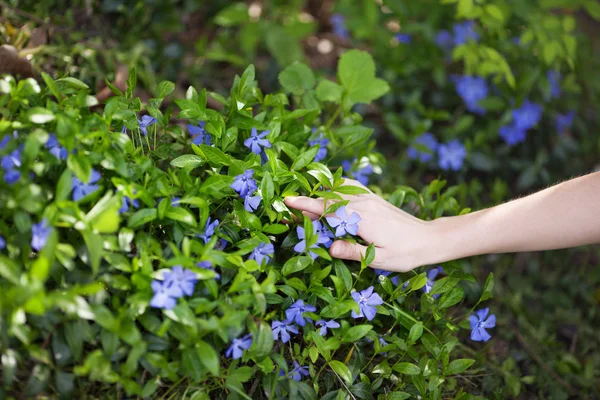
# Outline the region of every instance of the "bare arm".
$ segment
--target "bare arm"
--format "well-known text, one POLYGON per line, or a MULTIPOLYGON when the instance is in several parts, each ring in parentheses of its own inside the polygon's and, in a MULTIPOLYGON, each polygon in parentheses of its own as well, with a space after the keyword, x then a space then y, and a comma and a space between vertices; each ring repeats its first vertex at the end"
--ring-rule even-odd
MULTIPOLYGON (((466 215, 442 218, 432 221, 422 221, 393 206, 374 194, 351 196, 346 196, 350 201, 347 207, 350 212, 357 212, 361 217, 358 234, 368 243, 374 243, 376 247, 376 256, 373 267, 397 271, 407 271, 419 266, 433 264, 470 256, 482 254, 544 250, 572 247, 600 242, 600 173, 595 173, 562 183, 529 196, 494 207, 466 215)), ((302 197, 286 198, 286 205, 301 210, 312 218, 317 218, 323 211, 323 200, 302 197)), ((365 250, 364 246, 339 240, 331 246, 331 256, 358 261, 365 250)), ((360 185, 356 182, 348 180, 349 184, 360 185)))

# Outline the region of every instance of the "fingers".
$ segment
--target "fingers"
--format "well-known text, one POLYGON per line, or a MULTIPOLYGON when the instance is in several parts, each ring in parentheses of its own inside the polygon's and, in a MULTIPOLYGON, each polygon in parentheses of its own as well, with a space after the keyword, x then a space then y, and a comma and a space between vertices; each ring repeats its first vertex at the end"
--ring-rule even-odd
POLYGON ((324 200, 319 198, 315 199, 303 196, 293 197, 286 197, 283 202, 289 207, 303 211, 315 215, 319 216, 324 213, 325 209, 325 204, 324 200))
MULTIPOLYGON (((366 253, 367 247, 359 244, 355 244, 342 240, 338 240, 333 243, 330 249, 330 256, 346 260, 361 261, 361 257, 364 258, 366 253)), ((375 248, 375 259, 370 265, 373 267, 379 267, 384 264, 385 250, 381 248, 375 248)))

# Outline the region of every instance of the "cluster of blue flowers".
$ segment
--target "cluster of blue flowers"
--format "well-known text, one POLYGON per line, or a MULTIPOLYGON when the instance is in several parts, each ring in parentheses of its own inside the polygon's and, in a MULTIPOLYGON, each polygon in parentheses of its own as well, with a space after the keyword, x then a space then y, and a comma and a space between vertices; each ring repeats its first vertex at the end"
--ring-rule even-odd
POLYGON ((162 282, 157 280, 152 281, 151 286, 154 295, 150 302, 150 306, 155 308, 170 309, 175 307, 177 299, 185 295, 190 296, 193 294, 197 279, 195 274, 191 271, 180 266, 174 266, 170 272, 165 272, 163 276, 164 280, 162 282))
POLYGON ((470 20, 455 23, 451 32, 447 30, 442 30, 437 33, 434 40, 439 47, 446 51, 451 51, 453 47, 465 44, 470 40, 478 42, 480 37, 475 28, 475 22, 470 20))
POLYGON ((197 125, 187 124, 187 128, 192 138, 192 143, 196 145, 206 144, 207 145, 211 145, 211 137, 209 133, 205 129, 205 121, 200 121, 197 125))
POLYGON ((374 173, 374 169, 372 165, 368 162, 363 161, 364 159, 359 163, 358 168, 353 169, 353 165, 356 161, 356 159, 353 161, 346 160, 342 161, 342 167, 345 172, 365 186, 369 184, 369 176, 374 173))
MULTIPOLYGON (((321 244, 325 246, 326 248, 330 248, 333 241, 333 234, 318 220, 312 221, 313 231, 313 235, 316 235, 317 237, 316 243, 311 246, 311 248, 317 248, 321 244)), ((305 230, 303 226, 298 226, 296 229, 298 238, 300 241, 294 247, 295 251, 300 253, 305 251, 306 247, 305 230)), ((317 254, 309 250, 310 256, 315 260, 318 256, 317 254)))
POLYGON ((427 132, 417 137, 413 142, 413 145, 408 148, 407 155, 410 159, 416 159, 422 162, 427 162, 432 161, 436 153, 438 157, 438 165, 441 169, 457 171, 461 169, 467 154, 465 146, 460 141, 456 139, 444 144, 439 143, 431 133, 427 132), (416 144, 419 148, 415 147, 416 144))
MULTIPOLYGON (((311 140, 308 141, 309 146, 319 146, 319 149, 316 154, 314 160, 315 162, 319 162, 326 158, 327 154, 327 147, 325 147, 329 144, 329 140, 325 138, 323 138, 323 134, 319 132, 319 136, 315 139, 311 140)), ((313 133, 315 130, 315 128, 313 128, 313 133)))

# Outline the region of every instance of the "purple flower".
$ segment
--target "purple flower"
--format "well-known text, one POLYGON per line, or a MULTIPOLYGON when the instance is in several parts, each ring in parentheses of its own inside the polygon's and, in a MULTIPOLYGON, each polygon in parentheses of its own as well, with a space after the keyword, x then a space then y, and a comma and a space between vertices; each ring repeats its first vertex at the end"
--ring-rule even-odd
POLYGON ((324 139, 322 133, 320 133, 318 138, 313 140, 309 140, 308 144, 310 145, 308 146, 319 146, 319 149, 316 154, 314 160, 314 162, 318 162, 324 159, 327 155, 327 147, 326 147, 329 143, 329 139, 324 139))
POLYGON ((172 290, 173 282, 162 282, 155 280, 150 284, 154 294, 150 302, 150 306, 154 308, 171 309, 175 307, 176 303, 176 299, 172 294, 172 290))
POLYGON ((366 186, 369 181, 369 177, 374 171, 373 167, 370 163, 366 162, 366 163, 362 162, 359 164, 360 168, 352 172, 351 171, 352 167, 352 163, 347 160, 343 160, 342 165, 343 169, 362 184, 366 186))
POLYGON ((475 30, 475 25, 474 21, 468 20, 466 21, 457 23, 453 25, 454 45, 456 46, 461 45, 467 43, 468 40, 472 40, 476 42, 479 40, 479 34, 475 30))
POLYGON ((209 261, 203 261, 196 264, 198 267, 213 271, 214 273, 215 271, 215 279, 217 279, 217 280, 221 278, 220 274, 216 272, 212 265, 213 264, 209 261))
MULTIPOLYGON (((315 243, 310 248, 317 248, 319 244, 330 245, 332 241, 330 237, 327 233, 332 234, 317 220, 312 221, 313 230, 313 234, 317 235, 317 239, 315 243)), ((305 251, 306 247, 305 230, 303 226, 297 226, 297 233, 298 237, 301 241, 294 246, 294 250, 300 253, 305 251)), ((310 250, 310 254, 313 259, 317 259, 318 255, 310 250)))
POLYGON ((0 161, 0 165, 5 172, 4 179, 7 184, 11 185, 17 182, 20 178, 21 174, 18 169, 21 165, 21 151, 22 147, 14 150, 8 155, 3 157, 0 161))
POLYGON ((309 374, 308 367, 299 365, 298 362, 295 361, 293 362, 294 366, 293 370, 289 372, 289 377, 296 381, 301 381, 303 376, 307 377, 309 374))
POLYGON ((299 332, 296 326, 291 323, 292 322, 286 321, 272 321, 272 327, 273 339, 277 341, 280 336, 283 343, 287 343, 291 337, 290 333, 298 334, 299 332))
POLYGON ((220 224, 218 223, 220 223, 218 219, 211 221, 211 217, 209 216, 206 222, 204 231, 202 234, 198 234, 197 237, 200 237, 204 242, 206 244, 208 243, 215 232, 216 227, 220 224))
POLYGON ((145 135, 147 135, 147 128, 157 122, 157 119, 153 117, 146 115, 144 115, 141 120, 138 120, 140 131, 145 135))
POLYGON ((250 333, 241 338, 234 338, 231 345, 225 353, 226 357, 230 357, 234 359, 238 359, 242 357, 244 350, 248 350, 252 344, 252 339, 250 333))
POLYGON ((323 244, 326 248, 330 248, 333 242, 334 236, 332 232, 322 223, 319 221, 314 221, 318 223, 314 224, 316 228, 315 233, 318 237, 317 241, 319 244, 323 244))
POLYGON ((247 195, 244 198, 244 209, 249 212, 253 212, 257 210, 259 206, 261 199, 262 198, 258 195, 253 196, 247 195))
POLYGON ((438 155, 439 159, 438 163, 440 168, 444 170, 450 170, 458 171, 462 166, 464 160, 466 156, 466 150, 463 144, 459 141, 455 139, 451 141, 446 144, 440 144, 438 150, 438 155))
POLYGON ((32 232, 31 247, 38 252, 42 250, 45 246, 47 242, 49 236, 52 230, 52 227, 49 227, 46 218, 44 218, 38 223, 32 225, 32 232))
POLYGON ((405 44, 410 44, 412 40, 412 38, 410 34, 407 34, 399 33, 395 35, 395 37, 400 43, 405 44))
POLYGON ((50 150, 48 151, 57 158, 61 160, 62 160, 66 159, 68 155, 68 151, 63 147, 60 145, 55 135, 53 134, 49 134, 49 137, 46 143, 46 148, 50 150))
POLYGON ((379 343, 381 347, 384 347, 388 345, 388 341, 387 343, 386 341, 383 337, 378 335, 378 337, 379 343))
POLYGON ((180 203, 181 198, 179 197, 173 197, 171 200, 171 206, 174 207, 178 207, 180 203))
POLYGON ((571 127, 575 116, 575 111, 571 111, 567 113, 563 115, 564 114, 557 114, 557 115, 555 119, 555 125, 557 130, 560 135, 562 135, 568 131, 571 127))
POLYGON ((4 238, 0 235, 0 250, 3 250, 6 246, 6 242, 4 238))
POLYGON ((123 213, 128 211, 130 207, 139 208, 139 201, 136 199, 132 199, 128 196, 124 196, 121 208, 117 211, 120 213, 123 213))
POLYGON ((519 143, 525 141, 527 135, 526 130, 516 127, 514 123, 501 127, 499 131, 499 135, 504 141, 507 145, 512 146, 519 143))
POLYGON ((244 141, 244 145, 251 150, 254 154, 261 154, 264 148, 270 148, 272 145, 270 141, 264 137, 271 131, 266 130, 259 134, 257 132, 256 128, 252 128, 250 137, 244 141))
POLYGON ((18 181, 20 179, 21 173, 19 170, 15 169, 7 169, 6 171, 5 169, 4 179, 7 184, 12 185, 18 181))
POLYGON ((476 341, 482 341, 487 342, 492 336, 485 330, 496 326, 496 318, 494 314, 488 316, 489 312, 489 308, 485 308, 477 311, 476 314, 471 315, 470 318, 471 340, 476 341))
POLYGON ((195 285, 197 281, 196 275, 191 271, 187 269, 183 269, 181 266, 177 265, 172 268, 171 272, 164 272, 164 282, 167 284, 171 282, 170 288, 172 297, 178 298, 184 295, 191 296, 194 291, 195 285))
POLYGON ((549 70, 546 76, 549 82, 550 88, 550 99, 560 98, 561 94, 561 89, 560 82, 563 76, 557 71, 553 70, 549 70))
POLYGON ((333 14, 330 18, 330 23, 332 26, 332 30, 335 35, 342 40, 346 40, 350 38, 349 32, 345 25, 345 17, 340 14, 333 14))
POLYGON ((327 333, 327 329, 332 329, 341 327, 340 326, 340 324, 334 320, 324 321, 326 320, 320 320, 315 323, 316 327, 320 327, 319 334, 321 336, 325 336, 327 333))
MULTIPOLYGON (((444 272, 442 267, 437 267, 430 270, 427 275, 427 281, 424 287, 423 286, 423 291, 426 293, 430 293, 435 283, 435 279, 440 272, 444 272)), ((436 298, 440 295, 435 294, 437 295, 433 295, 434 298, 436 298)))
POLYGON ((253 179, 254 170, 250 169, 244 172, 244 173, 239 175, 234 178, 234 182, 229 186, 241 196, 241 197, 245 197, 249 194, 254 192, 257 188, 256 180, 253 179))
POLYGON ((519 108, 512 110, 512 114, 514 126, 519 129, 523 130, 527 130, 533 128, 540 120, 542 115, 543 109, 541 105, 525 100, 519 108))
POLYGON ((102 176, 96 171, 92 169, 90 177, 87 183, 84 183, 76 177, 72 177, 72 182, 73 190, 72 197, 73 201, 78 201, 99 189, 100 185, 94 185, 102 176))
POLYGON ((355 212, 354 212, 348 217, 345 205, 337 209, 334 216, 330 217, 325 217, 327 221, 332 228, 336 228, 335 236, 340 237, 346 234, 356 235, 358 231, 358 224, 361 220, 360 216, 355 212))
POLYGON ((127 132, 127 127, 124 125, 122 125, 121 133, 124 134, 128 133, 127 132))
POLYGON ((423 151, 412 146, 408 148, 407 152, 407 156, 411 159, 418 159, 422 162, 427 162, 433 159, 433 157, 436 152, 438 147, 438 143, 435 137, 431 133, 427 132, 417 137, 413 142, 415 144, 420 145, 421 148, 427 148, 431 151, 423 151))
POLYGON ((447 30, 440 30, 436 35, 434 40, 437 46, 445 50, 449 50, 453 47, 454 43, 454 39, 451 33, 447 30))
POLYGON ((303 300, 299 299, 288 308, 285 312, 286 316, 286 320, 290 322, 294 322, 300 326, 304 327, 307 321, 312 322, 311 319, 302 315, 305 312, 316 312, 316 307, 309 304, 305 304, 303 300))
MULTIPOLYGON (((378 269, 374 269, 374 272, 379 276, 384 276, 389 277, 393 272, 391 271, 378 269)), ((394 285, 398 285, 399 283, 399 276, 396 276, 390 279, 390 280, 394 285)))
POLYGON ((376 308, 375 306, 383 304, 383 299, 376 293, 374 293, 374 287, 372 286, 360 292, 352 292, 351 295, 355 302, 359 305, 360 313, 357 313, 353 310, 351 314, 353 318, 357 318, 366 317, 369 321, 373 320, 377 312, 376 308))
POLYGON ((250 260, 253 259, 261 266, 264 260, 268 264, 270 260, 274 253, 274 248, 273 244, 269 243, 265 243, 261 243, 254 249, 249 257, 250 260))
POLYGON ((204 144, 209 145, 211 144, 211 138, 210 134, 206 132, 205 127, 205 121, 201 121, 196 125, 188 124, 187 127, 188 131, 192 137, 192 143, 198 145, 204 144))
POLYGON ((479 102, 488 96, 489 90, 486 80, 484 78, 465 75, 466 76, 459 76, 454 79, 457 93, 461 98, 469 111, 481 115, 485 113, 485 109, 479 106, 479 102))

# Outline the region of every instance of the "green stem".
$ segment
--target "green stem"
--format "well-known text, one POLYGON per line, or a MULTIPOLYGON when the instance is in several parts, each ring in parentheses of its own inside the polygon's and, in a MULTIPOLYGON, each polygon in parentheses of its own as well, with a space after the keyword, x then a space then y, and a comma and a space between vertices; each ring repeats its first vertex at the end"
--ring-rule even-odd
POLYGON ((329 129, 333 123, 337 118, 341 112, 343 108, 342 104, 340 104, 340 105, 336 110, 333 115, 328 121, 326 124, 326 128, 329 129))

